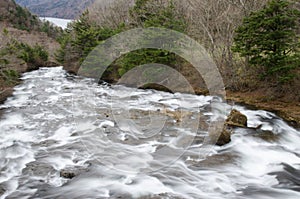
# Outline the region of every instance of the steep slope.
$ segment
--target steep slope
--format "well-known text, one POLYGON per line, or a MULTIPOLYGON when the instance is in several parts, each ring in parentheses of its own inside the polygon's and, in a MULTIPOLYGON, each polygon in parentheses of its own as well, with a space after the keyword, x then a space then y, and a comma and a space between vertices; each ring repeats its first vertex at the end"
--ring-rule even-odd
POLYGON ((21 73, 41 67, 46 66, 57 65, 55 62, 55 53, 59 46, 59 45, 55 38, 58 38, 62 30, 53 26, 49 23, 44 23, 36 16, 32 14, 27 10, 16 4, 14 0, 7 0, 5 1, 0 1, 0 103, 10 95, 12 91, 12 87, 19 82, 18 78, 21 73))
POLYGON ((0 1, 0 21, 5 22, 12 25, 13 26, 18 29, 27 30, 37 29, 39 25, 39 20, 38 22, 37 16, 31 14, 28 10, 24 9, 16 4, 15 1, 11 0, 6 0, 8 1, 0 1))
POLYGON ((16 0, 17 3, 27 8, 32 12, 38 15, 38 16, 47 17, 53 17, 69 19, 73 19, 80 15, 84 9, 88 7, 95 0, 71 0, 73 1, 67 0, 16 0))

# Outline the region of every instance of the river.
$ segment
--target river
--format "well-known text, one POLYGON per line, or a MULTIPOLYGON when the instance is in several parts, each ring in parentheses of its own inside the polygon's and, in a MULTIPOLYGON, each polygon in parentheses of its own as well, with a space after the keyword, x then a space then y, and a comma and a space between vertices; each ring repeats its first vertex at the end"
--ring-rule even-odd
POLYGON ((250 110, 238 105, 224 105, 227 113, 234 107, 248 117, 248 127, 255 127, 261 125, 261 130, 235 128, 231 143, 224 146, 210 146, 208 154, 201 154, 202 141, 207 135, 207 127, 211 117, 215 116, 209 107, 211 102, 219 99, 209 96, 198 96, 178 93, 174 94, 150 90, 140 90, 117 85, 98 85, 92 80, 69 75, 60 67, 42 68, 36 71, 25 73, 22 77, 23 82, 15 88, 14 94, 0 108, 2 112, 0 123, 0 194, 0 198, 103 198, 175 198, 218 199, 269 199, 280 198, 296 199, 300 198, 300 131, 291 127, 275 114, 261 110, 250 110), (188 118, 184 124, 164 112, 164 110, 175 111, 181 109, 188 118), (193 126, 200 120, 200 127, 195 131, 193 126))
POLYGON ((61 29, 66 29, 69 23, 73 22, 72 21, 71 19, 63 19, 59 18, 47 17, 40 17, 40 20, 44 21, 48 21, 55 25, 56 26, 63 28, 61 29))

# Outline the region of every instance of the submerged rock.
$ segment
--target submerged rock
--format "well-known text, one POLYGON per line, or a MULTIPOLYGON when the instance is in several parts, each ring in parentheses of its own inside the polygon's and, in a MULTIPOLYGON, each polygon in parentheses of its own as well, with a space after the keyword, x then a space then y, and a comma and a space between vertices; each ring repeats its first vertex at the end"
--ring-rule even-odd
POLYGON ((254 134, 251 135, 258 138, 259 138, 267 142, 277 142, 280 138, 280 136, 271 131, 266 130, 256 129, 254 134))
POLYGON ((25 168, 21 171, 25 174, 31 176, 46 176, 50 173, 54 173, 55 171, 55 170, 52 166, 47 163, 40 161, 36 161, 28 163, 27 163, 25 168))
POLYGON ((190 117, 194 113, 187 111, 185 111, 177 109, 173 111, 174 110, 170 110, 165 108, 161 110, 160 109, 160 113, 161 113, 169 117, 173 118, 176 122, 176 123, 180 123, 181 122, 185 119, 190 117))
POLYGON ((300 170, 288 164, 284 163, 280 164, 283 166, 283 171, 272 172, 268 175, 275 176, 279 183, 276 187, 294 190, 295 191, 300 192, 300 186, 299 188, 300 180, 300 170))
POLYGON ((238 155, 237 154, 233 154, 229 152, 221 152, 221 153, 209 155, 204 159, 200 161, 199 160, 197 155, 195 158, 198 161, 195 161, 193 160, 188 163, 192 166, 188 167, 191 168, 193 170, 197 170, 200 168, 198 167, 205 168, 216 168, 222 165, 232 164, 238 157, 238 155))
POLYGON ((4 189, 5 188, 0 185, 0 196, 1 196, 7 191, 4 189))
POLYGON ((154 83, 149 83, 144 85, 140 87, 139 88, 139 89, 143 89, 147 90, 148 89, 152 89, 156 90, 161 91, 172 93, 173 93, 173 91, 166 87, 165 86, 154 83))
POLYGON ((177 196, 172 193, 162 193, 160 194, 156 194, 145 196, 140 197, 137 199, 163 199, 161 198, 166 199, 182 199, 182 197, 181 196, 177 196))
POLYGON ((226 123, 226 125, 230 126, 247 127, 247 117, 243 114, 235 109, 233 109, 227 118, 226 123))

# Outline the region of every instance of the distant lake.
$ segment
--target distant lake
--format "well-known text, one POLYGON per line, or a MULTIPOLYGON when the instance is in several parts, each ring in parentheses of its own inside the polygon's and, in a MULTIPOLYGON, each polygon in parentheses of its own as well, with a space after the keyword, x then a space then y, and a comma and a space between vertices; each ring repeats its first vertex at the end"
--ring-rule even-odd
POLYGON ((41 20, 45 20, 49 21, 55 25, 63 28, 63 29, 67 28, 67 24, 71 22, 73 20, 67 19, 56 18, 48 17, 40 17, 41 20))

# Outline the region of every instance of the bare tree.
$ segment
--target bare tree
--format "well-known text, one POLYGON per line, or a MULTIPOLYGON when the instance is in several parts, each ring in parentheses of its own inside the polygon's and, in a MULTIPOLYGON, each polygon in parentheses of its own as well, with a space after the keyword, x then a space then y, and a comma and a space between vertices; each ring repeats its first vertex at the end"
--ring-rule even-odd
POLYGON ((108 0, 110 1, 104 0, 96 0, 93 5, 89 7, 90 15, 90 19, 98 25, 102 27, 105 27, 116 28, 122 23, 129 23, 130 18, 130 14, 129 11, 132 6, 134 6, 134 0, 108 0))
MULTIPOLYGON (((217 0, 213 1, 209 0, 188 0, 184 1, 176 0, 176 6, 179 12, 183 12, 188 25, 188 34, 198 41, 203 44, 214 59, 223 75, 227 77, 234 74, 234 63, 235 61, 231 49, 236 28, 242 23, 242 19, 250 13, 261 8, 266 4, 267 0, 217 0)), ((225 78, 231 80, 233 78, 225 78)))

